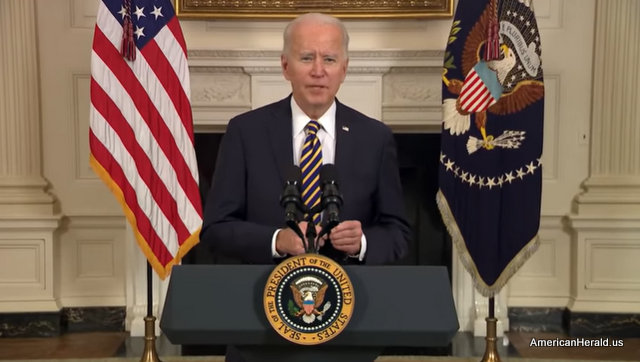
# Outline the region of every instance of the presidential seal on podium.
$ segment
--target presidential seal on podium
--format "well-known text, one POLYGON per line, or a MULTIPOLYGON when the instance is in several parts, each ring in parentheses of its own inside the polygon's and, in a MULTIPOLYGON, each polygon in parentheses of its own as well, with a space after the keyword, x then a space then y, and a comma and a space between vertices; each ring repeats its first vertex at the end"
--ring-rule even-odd
POLYGON ((265 287, 263 300, 266 316, 273 329, 282 337, 294 343, 304 345, 314 345, 324 343, 338 336, 345 328, 350 320, 354 304, 354 293, 351 281, 342 267, 335 261, 319 254, 302 254, 285 260, 275 268, 269 276, 265 287))

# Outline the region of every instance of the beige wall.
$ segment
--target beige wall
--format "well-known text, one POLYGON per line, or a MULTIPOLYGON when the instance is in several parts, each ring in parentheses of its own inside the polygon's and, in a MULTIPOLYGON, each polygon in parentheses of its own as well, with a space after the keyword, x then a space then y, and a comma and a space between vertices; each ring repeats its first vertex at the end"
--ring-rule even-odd
MULTIPOLYGON (((42 217, 29 212, 18 231, 11 212, 0 213, 0 311, 52 310, 65 306, 102 306, 125 305, 139 309, 142 302, 131 296, 141 291, 136 278, 141 262, 127 243, 132 243, 118 204, 88 167, 89 58, 97 2, 82 0, 0 0, 3 31, 10 13, 31 19, 34 37, 24 39, 38 58, 31 71, 40 101, 30 106, 39 108, 35 125, 41 134, 41 170, 32 171, 48 183, 37 192, 55 198, 54 208, 42 217), (42 231, 38 223, 52 219, 61 221, 59 228, 49 223, 44 236, 33 237, 34 230, 42 231), (32 10, 16 10, 11 3, 32 3, 32 10), (36 303, 45 288, 46 305, 36 303)), ((579 311, 640 312, 640 219, 639 167, 627 170, 628 211, 623 219, 611 219, 594 204, 588 217, 576 206, 575 198, 584 191, 582 183, 590 178, 590 152, 607 153, 590 147, 595 76, 608 76, 594 61, 594 45, 597 41, 596 0, 537 0, 535 4, 542 38, 546 97, 545 101, 544 182, 540 249, 506 288, 505 303, 510 306, 572 307, 579 311), (610 233, 612 227, 625 222, 617 234, 610 233)), ((339 97, 400 130, 437 132, 440 126, 439 70, 451 19, 441 20, 390 20, 346 21, 352 40, 351 72, 339 97)), ((284 21, 222 21, 182 20, 190 56, 194 113, 197 130, 222 129, 229 117, 286 94, 289 88, 280 75, 278 58, 284 21)), ((463 329, 470 329, 474 316, 473 300, 477 298, 469 288, 468 280, 461 271, 454 279, 454 292, 463 329)), ((0 202, 6 201, 9 190, 3 181, 27 176, 0 174, 0 202)), ((26 113, 1 113, 0 125, 12 125, 26 113)), ((623 106, 617 117, 638 121, 638 109, 623 106)), ((8 27, 0 35, 3 44, 25 36, 8 27)), ((0 155, 0 165, 25 162, 16 156, 0 155)), ((640 16, 632 0, 621 1, 636 18, 640 16)), ((604 192, 599 200, 614 208, 619 205, 604 192)), ((606 131, 609 142, 616 142, 621 130, 606 131)), ((11 99, 6 81, 0 98, 11 99)), ((631 33, 630 42, 640 43, 640 34, 631 33)), ((639 86, 637 66, 630 75, 639 86)), ((638 132, 632 121, 625 132, 638 132)), ((24 72, 18 66, 5 72, 24 72)), ((603 103, 598 111, 612 107, 603 103)), ((612 185, 606 177, 599 182, 612 185)))

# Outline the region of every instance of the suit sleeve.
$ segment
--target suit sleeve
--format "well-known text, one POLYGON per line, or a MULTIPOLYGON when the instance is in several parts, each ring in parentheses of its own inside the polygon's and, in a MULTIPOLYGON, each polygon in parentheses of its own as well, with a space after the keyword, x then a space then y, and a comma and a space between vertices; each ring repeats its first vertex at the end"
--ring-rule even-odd
POLYGON ((273 263, 270 241, 272 236, 277 228, 246 221, 247 207, 247 182, 246 178, 247 156, 241 124, 236 120, 232 119, 229 123, 227 130, 222 139, 211 189, 208 194, 205 208, 203 226, 200 236, 202 242, 210 247, 213 253, 220 253, 246 263, 273 263))
POLYGON ((384 264, 397 261, 407 254, 411 232, 408 222, 406 221, 402 188, 400 180, 395 142, 392 134, 389 130, 386 134, 385 141, 380 156, 380 167, 378 173, 378 184, 372 206, 376 210, 373 222, 368 226, 364 227, 363 231, 367 239, 367 250, 364 262, 368 264, 384 264))

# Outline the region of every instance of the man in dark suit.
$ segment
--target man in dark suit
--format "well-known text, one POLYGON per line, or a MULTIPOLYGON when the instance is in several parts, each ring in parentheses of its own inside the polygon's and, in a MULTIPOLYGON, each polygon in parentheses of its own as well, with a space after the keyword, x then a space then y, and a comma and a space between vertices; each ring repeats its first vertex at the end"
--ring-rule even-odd
MULTIPOLYGON (((285 226, 285 211, 279 202, 288 170, 294 165, 301 165, 310 132, 310 120, 314 121, 319 130, 313 132, 321 148, 319 153, 322 163, 335 163, 340 191, 344 198, 340 213, 341 222, 322 240, 320 252, 345 263, 385 264, 395 261, 406 253, 410 231, 404 216, 404 208, 393 135, 387 126, 340 103, 335 96, 346 75, 348 63, 348 34, 340 20, 321 14, 305 14, 292 21, 285 30, 281 62, 283 74, 292 85, 292 94, 285 99, 235 117, 229 123, 221 144, 212 185, 206 204, 201 240, 211 246, 214 254, 227 256, 244 263, 275 263, 283 257, 305 253, 303 243, 293 230, 285 226)), ((305 232, 308 223, 300 222, 299 227, 305 232)))

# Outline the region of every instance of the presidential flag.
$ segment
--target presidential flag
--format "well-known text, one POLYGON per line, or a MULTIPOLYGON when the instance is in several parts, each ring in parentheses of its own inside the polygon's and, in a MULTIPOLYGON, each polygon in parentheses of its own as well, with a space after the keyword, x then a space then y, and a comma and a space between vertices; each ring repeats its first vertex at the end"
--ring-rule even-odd
POLYGON ((99 4, 91 56, 90 113, 90 165, 115 195, 133 229, 137 243, 158 275, 164 279, 187 251, 197 243, 202 220, 201 203, 198 186, 198 173, 194 147, 193 128, 190 101, 190 85, 185 41, 171 2, 167 0, 102 0, 99 4))
POLYGON ((439 169, 439 190, 436 198, 442 216, 463 263, 474 279, 477 288, 484 296, 492 296, 502 288, 509 279, 537 248, 541 206, 542 169, 541 164, 543 129, 544 93, 540 38, 531 0, 459 0, 446 48, 442 78, 443 120, 439 169))

